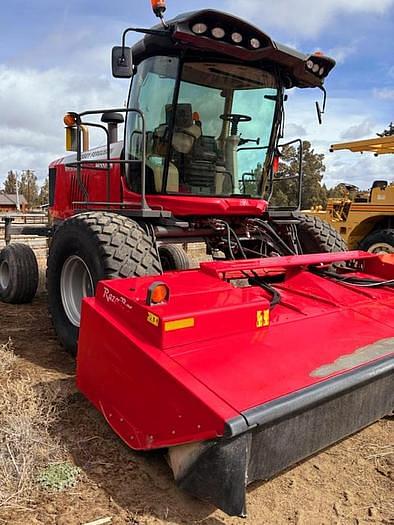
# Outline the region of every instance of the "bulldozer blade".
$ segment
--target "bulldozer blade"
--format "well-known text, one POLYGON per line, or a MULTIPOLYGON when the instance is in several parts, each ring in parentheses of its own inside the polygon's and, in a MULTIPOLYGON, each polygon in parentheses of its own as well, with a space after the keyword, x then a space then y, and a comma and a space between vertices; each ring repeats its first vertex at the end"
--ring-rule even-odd
POLYGON ((134 450, 166 449, 177 485, 195 496, 212 503, 231 515, 246 515, 245 495, 247 486, 257 480, 267 480, 284 470, 392 412, 394 405, 394 256, 347 252, 201 264, 200 269, 169 273, 156 277, 145 277, 99 282, 95 298, 85 299, 83 304, 77 365, 77 385, 104 416, 114 431, 134 450), (274 305, 268 288, 259 286, 257 277, 268 278, 280 298, 274 305), (156 286, 168 291, 159 305, 151 301, 156 286), (333 278, 333 263, 352 261, 349 267, 339 267, 339 279, 333 278), (322 274, 326 267, 329 277, 322 274))

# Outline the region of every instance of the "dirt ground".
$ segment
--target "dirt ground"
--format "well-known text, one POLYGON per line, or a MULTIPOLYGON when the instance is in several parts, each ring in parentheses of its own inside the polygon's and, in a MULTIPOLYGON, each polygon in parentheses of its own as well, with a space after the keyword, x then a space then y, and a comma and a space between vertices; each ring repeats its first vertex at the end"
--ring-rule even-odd
POLYGON ((16 354, 22 358, 26 372, 38 383, 49 382, 60 384, 68 392, 66 407, 60 422, 53 431, 65 446, 70 460, 82 469, 82 476, 77 486, 62 493, 37 492, 25 509, 13 510, 0 509, 0 524, 25 525, 81 525, 99 518, 112 517, 113 525, 193 524, 218 525, 222 524, 263 525, 297 524, 301 525, 394 523, 393 420, 383 420, 268 482, 252 485, 248 492, 248 519, 231 518, 210 506, 192 498, 177 489, 163 456, 156 453, 146 454, 136 453, 124 446, 102 418, 74 387, 74 362, 58 345, 47 315, 45 294, 41 294, 32 305, 18 306, 0 304, 0 344, 12 338, 16 354))

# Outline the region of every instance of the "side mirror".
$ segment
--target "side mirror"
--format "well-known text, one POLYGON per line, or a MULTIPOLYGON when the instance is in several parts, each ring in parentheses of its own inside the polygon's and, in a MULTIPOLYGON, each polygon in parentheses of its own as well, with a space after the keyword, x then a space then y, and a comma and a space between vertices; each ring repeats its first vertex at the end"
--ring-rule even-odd
POLYGON ((322 110, 321 110, 319 102, 316 101, 316 109, 318 121, 321 126, 322 123, 322 110))
POLYGON ((133 70, 132 51, 130 47, 116 46, 112 48, 112 73, 115 78, 131 78, 133 74, 133 70))

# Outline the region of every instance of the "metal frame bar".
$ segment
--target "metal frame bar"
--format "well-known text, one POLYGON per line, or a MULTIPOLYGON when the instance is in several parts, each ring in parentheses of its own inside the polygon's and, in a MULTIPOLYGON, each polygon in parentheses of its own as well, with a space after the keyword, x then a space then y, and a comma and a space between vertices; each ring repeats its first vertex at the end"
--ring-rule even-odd
POLYGON ((151 210, 146 200, 146 123, 144 113, 140 110, 136 108, 116 108, 112 109, 90 110, 79 113, 72 112, 76 119, 77 135, 77 153, 76 151, 77 160, 65 163, 66 166, 75 167, 77 172, 77 182, 87 202, 89 201, 89 197, 88 192, 81 178, 81 169, 84 164, 92 164, 103 163, 107 164, 107 194, 108 204, 110 204, 110 170, 111 164, 124 164, 141 163, 141 210, 151 210), (142 160, 135 159, 129 160, 111 160, 110 155, 110 149, 111 145, 108 131, 106 127, 97 123, 83 122, 82 117, 89 115, 98 115, 112 112, 125 113, 137 113, 141 119, 142 125, 142 160), (90 126, 99 128, 104 130, 106 134, 107 159, 82 159, 81 136, 82 126, 90 126))
MULTIPOLYGON (((283 144, 280 144, 276 147, 281 148, 299 142, 299 150, 298 154, 299 164, 299 171, 298 175, 287 177, 283 179, 274 179, 272 169, 269 180, 270 183, 269 188, 269 192, 267 201, 269 202, 272 197, 275 182, 290 180, 299 179, 297 202, 297 207, 286 207, 272 206, 271 209, 276 210, 281 210, 300 211, 302 202, 303 176, 302 162, 303 158, 303 145, 301 139, 295 139, 291 141, 283 144)), ((238 151, 255 150, 260 150, 269 149, 270 146, 263 146, 259 147, 254 147, 238 148, 237 152, 238 151)), ((241 178, 248 174, 244 173, 241 178)))
POLYGON ((387 137, 381 137, 341 143, 333 144, 330 147, 330 152, 342 150, 349 150, 353 152, 372 152, 377 156, 381 154, 385 154, 394 153, 394 136, 389 136, 387 137))

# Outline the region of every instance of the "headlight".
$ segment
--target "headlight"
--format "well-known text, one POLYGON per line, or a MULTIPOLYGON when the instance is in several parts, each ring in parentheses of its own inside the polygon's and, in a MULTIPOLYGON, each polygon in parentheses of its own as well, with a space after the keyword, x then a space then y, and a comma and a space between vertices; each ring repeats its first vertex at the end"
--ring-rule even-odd
POLYGON ((318 73, 318 72, 320 68, 319 64, 314 64, 312 70, 314 73, 318 73))
POLYGON ((208 28, 207 29, 207 25, 203 23, 197 23, 192 26, 192 32, 198 35, 200 35, 206 33, 208 28))
POLYGON ((238 44, 242 42, 243 40, 242 34, 235 32, 233 33, 232 33, 231 37, 234 43, 238 44))
POLYGON ((306 65, 308 69, 312 69, 314 65, 314 62, 312 60, 308 60, 306 63, 306 65))
POLYGON ((324 67, 321 67, 319 71, 319 75, 322 76, 323 76, 323 75, 325 71, 324 67))
POLYGON ((261 46, 261 45, 260 41, 256 38, 252 38, 250 41, 250 45, 255 49, 259 49, 261 46))
POLYGON ((219 27, 215 27, 217 28, 213 28, 211 32, 214 37, 218 39, 222 39, 225 35, 225 30, 219 27))

